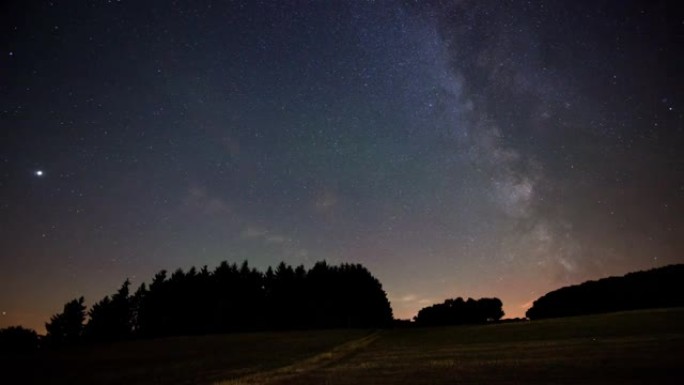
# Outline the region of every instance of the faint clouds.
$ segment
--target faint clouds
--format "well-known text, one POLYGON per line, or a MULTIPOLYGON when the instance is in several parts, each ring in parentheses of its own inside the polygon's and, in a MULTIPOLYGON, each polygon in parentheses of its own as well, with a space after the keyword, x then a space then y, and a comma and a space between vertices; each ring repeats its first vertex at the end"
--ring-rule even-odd
POLYGON ((533 299, 526 302, 522 304, 518 307, 523 310, 526 310, 532 307, 534 300, 535 299, 533 299))
POLYGON ((422 309, 436 303, 433 299, 427 297, 423 297, 415 293, 406 293, 408 294, 397 296, 390 296, 390 300, 392 304, 394 314, 397 319, 411 319, 422 309))
POLYGON ((432 304, 433 301, 431 299, 418 296, 417 294, 407 294, 403 296, 395 299, 392 301, 407 304, 412 304, 427 305, 432 304))
POLYGON ((564 269, 567 273, 573 273, 577 270, 576 265, 572 260, 568 259, 563 256, 559 256, 557 260, 558 262, 564 269))
POLYGON ((282 244, 287 243, 292 241, 292 239, 286 236, 281 234, 275 233, 267 229, 256 226, 246 226, 242 231, 240 235, 242 239, 251 240, 258 240, 268 244, 282 244))
POLYGON ((337 205, 338 201, 337 195, 333 191, 325 190, 327 191, 320 192, 317 196, 314 201, 314 206, 317 211, 325 213, 331 210, 337 205))
POLYGON ((265 238, 266 243, 274 243, 279 244, 284 243, 289 241, 290 239, 284 236, 280 235, 270 235, 265 238))
POLYGON ((416 300, 417 299, 416 295, 413 295, 411 294, 409 295, 404 296, 399 299, 403 302, 412 302, 416 300))
POLYGON ((241 234, 241 238, 244 239, 258 239, 263 237, 267 235, 269 232, 265 230, 257 227, 252 226, 248 226, 242 230, 241 234))
POLYGON ((308 249, 302 246, 299 241, 289 236, 258 225, 246 225, 242 230, 239 235, 242 240, 258 244, 272 251, 276 251, 278 258, 297 263, 306 263, 310 262, 310 253, 308 249))
POLYGON ((205 188, 198 186, 191 186, 188 190, 184 202, 184 208, 206 215, 219 215, 230 214, 232 210, 231 206, 224 200, 218 197, 210 195, 205 188))

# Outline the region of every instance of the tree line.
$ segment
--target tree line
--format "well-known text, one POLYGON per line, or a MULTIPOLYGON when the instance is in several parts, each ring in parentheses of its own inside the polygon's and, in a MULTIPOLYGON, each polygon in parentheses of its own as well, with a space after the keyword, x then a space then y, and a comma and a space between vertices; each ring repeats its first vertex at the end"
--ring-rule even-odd
POLYGON ((526 314, 529 319, 538 319, 593 314, 641 309, 655 308, 678 307, 684 306, 684 265, 680 264, 631 273, 624 276, 604 278, 597 281, 588 281, 578 285, 564 287, 548 293, 536 300, 526 314))
MULTIPOLYGON (((62 312, 54 315, 46 324, 47 335, 41 340, 34 330, 15 326, 0 330, 0 353, 31 351, 41 346, 61 346, 92 342, 184 335, 248 331, 329 328, 379 328, 391 326, 439 326, 498 322, 503 316, 502 303, 498 298, 464 299, 460 297, 422 308, 412 322, 393 320, 392 309, 380 282, 362 264, 329 265, 325 262, 317 262, 309 271, 302 266, 293 267, 281 262, 275 269, 270 267, 263 273, 252 267, 245 261, 240 265, 223 262, 214 270, 190 268, 187 272, 179 269, 169 275, 165 269, 156 274, 149 285, 143 283, 132 294, 130 281, 126 280, 114 294, 105 296, 88 310, 83 297, 67 302, 62 312)), ((665 267, 587 282, 550 292, 536 300, 526 314, 529 319, 538 319, 639 309, 684 306, 684 264, 665 267)))
POLYGON ((422 326, 438 326, 472 324, 479 324, 498 321, 503 317, 504 313, 502 309, 503 304, 499 298, 483 298, 476 300, 469 298, 466 300, 460 297, 455 299, 448 299, 442 303, 423 308, 418 313, 414 320, 417 325, 422 326))
POLYGON ((190 268, 187 272, 179 269, 169 275, 164 269, 156 274, 149 285, 143 283, 132 294, 130 281, 126 280, 116 293, 103 298, 86 311, 83 296, 68 302, 61 313, 55 314, 46 325, 45 343, 52 346, 71 345, 86 341, 111 341, 140 338, 247 331, 334 328, 377 328, 389 326, 393 320, 392 309, 380 282, 363 265, 353 264, 329 265, 325 262, 318 262, 308 271, 302 266, 293 267, 282 262, 274 269, 270 267, 264 272, 251 268, 246 260, 240 266, 223 262, 214 270, 190 268))

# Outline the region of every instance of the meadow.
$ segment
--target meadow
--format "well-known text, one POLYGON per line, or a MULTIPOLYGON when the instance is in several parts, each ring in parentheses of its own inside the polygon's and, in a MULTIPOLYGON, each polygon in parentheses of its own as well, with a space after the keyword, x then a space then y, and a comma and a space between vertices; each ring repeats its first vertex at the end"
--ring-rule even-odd
POLYGON ((210 384, 220 380, 237 378, 286 366, 332 349, 351 340, 362 338, 369 331, 351 330, 335 330, 329 331, 243 333, 235 334, 177 337, 123 342, 94 346, 86 346, 21 356, 0 357, 0 384, 125 384, 129 385, 148 384, 210 384))
POLYGON ((1 365, 7 383, 136 384, 478 384, 684 384, 684 309, 664 309, 489 325, 399 329, 379 331, 348 330, 241 334, 171 338, 120 343, 19 357, 3 357, 1 365))
POLYGON ((290 384, 680 384, 684 383, 684 309, 629 312, 506 324, 398 330, 386 332, 374 343, 354 356, 303 374, 265 383, 290 384))

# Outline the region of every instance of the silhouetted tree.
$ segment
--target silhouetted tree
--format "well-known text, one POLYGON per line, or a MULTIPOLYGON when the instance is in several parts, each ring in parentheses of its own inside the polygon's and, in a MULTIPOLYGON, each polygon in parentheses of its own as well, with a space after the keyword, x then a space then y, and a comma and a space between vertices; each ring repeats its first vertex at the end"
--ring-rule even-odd
POLYGON ((302 323, 306 321, 302 316, 306 311, 305 301, 301 301, 306 294, 304 290, 306 275, 297 274, 292 267, 282 262, 276 267, 275 273, 269 266, 264 276, 264 285, 266 301, 265 305, 267 309, 267 324, 270 329, 293 329, 303 327, 302 323))
POLYGON ((548 293, 536 300, 526 314, 529 319, 537 319, 581 315, 640 309, 684 306, 684 275, 684 265, 679 264, 650 270, 631 273, 621 277, 612 277, 561 288, 548 293))
POLYGON ((140 314, 145 312, 144 305, 144 301, 148 293, 147 287, 145 283, 142 283, 131 298, 131 330, 133 335, 139 336, 143 335, 140 326, 144 318, 144 314, 142 315, 140 314))
POLYGON ((24 328, 20 326, 11 326, 11 327, 0 329, 0 354, 28 353, 37 350, 39 345, 39 339, 37 333, 33 330, 24 328))
POLYGON ((167 292, 167 272, 163 269, 154 276, 148 290, 140 289, 136 292, 137 297, 136 322, 135 328, 139 336, 146 337, 153 337, 169 335, 168 317, 165 313, 165 309, 169 307, 171 299, 167 292))
POLYGON ((371 327, 386 327, 391 325, 393 319, 392 310, 380 283, 362 265, 344 264, 337 266, 330 266, 323 262, 317 262, 307 275, 307 288, 311 294, 309 298, 309 304, 311 308, 311 327, 320 328, 371 327))
POLYGON ((46 342, 52 346, 72 345, 80 342, 82 336, 85 318, 85 313, 84 298, 80 297, 69 302, 64 305, 63 312, 53 315, 50 320, 45 326, 47 331, 46 338, 46 342))
POLYGON ((233 325, 236 330, 256 330, 263 329, 265 322, 266 309, 265 308, 265 295, 262 275, 258 270, 250 268, 247 261, 244 261, 240 268, 236 284, 239 289, 231 296, 233 301, 233 325))
POLYGON ((342 328, 353 327, 366 328, 390 326, 393 320, 391 307, 379 281, 364 266, 349 264, 331 266, 324 262, 317 263, 308 271, 302 266, 293 267, 283 262, 263 273, 253 268, 245 261, 240 266, 223 262, 211 273, 205 266, 198 271, 193 267, 186 272, 178 268, 169 278, 164 270, 156 274, 149 286, 142 284, 132 297, 129 293, 129 281, 124 282, 118 292, 99 301, 90 310, 86 334, 92 341, 115 340, 135 337, 147 337, 260 330, 285 330, 311 328, 342 328))
POLYGON ((235 330, 233 317, 234 309, 232 298, 239 289, 237 284, 238 280, 239 271, 236 264, 229 264, 224 260, 214 271, 212 276, 214 295, 215 295, 214 314, 212 318, 212 329, 216 332, 225 332, 235 330))
POLYGON ((425 326, 438 326, 468 324, 478 324, 497 321, 503 317, 502 302, 497 298, 483 298, 476 300, 469 298, 466 302, 461 297, 454 299, 448 299, 441 304, 437 304, 421 309, 418 313, 414 320, 418 325, 425 326))
POLYGON ((93 305, 89 312, 89 320, 85 328, 85 334, 88 339, 98 341, 110 341, 128 339, 132 335, 133 313, 132 299, 129 293, 130 281, 127 279, 116 293, 110 297, 107 296, 97 303, 93 305))

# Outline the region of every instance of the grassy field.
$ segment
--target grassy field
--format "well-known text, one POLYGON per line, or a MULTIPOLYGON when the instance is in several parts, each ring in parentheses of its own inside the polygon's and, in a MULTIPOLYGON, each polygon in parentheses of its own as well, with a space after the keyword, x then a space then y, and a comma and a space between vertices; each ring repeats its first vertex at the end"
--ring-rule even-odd
POLYGON ((684 383, 684 309, 631 312, 530 322, 481 326, 411 329, 385 332, 375 343, 355 355, 295 377, 262 382, 276 384, 680 384, 684 383))
POLYGON ((168 338, 153 340, 125 342, 102 346, 77 348, 56 352, 41 352, 35 355, 19 357, 0 357, 0 384, 125 384, 129 385, 146 384, 211 384, 219 380, 236 378, 289 365, 328 351, 348 341, 358 339, 368 335, 369 331, 351 330, 325 331, 235 334, 168 338))
POLYGON ((19 380, 10 383, 131 384, 373 384, 684 384, 684 308, 620 313, 529 322, 478 326, 402 329, 371 333, 362 331, 329 331, 249 334, 176 338, 115 344, 107 347, 87 348, 9 360, 2 359, 1 368, 6 379, 10 369, 19 380))

